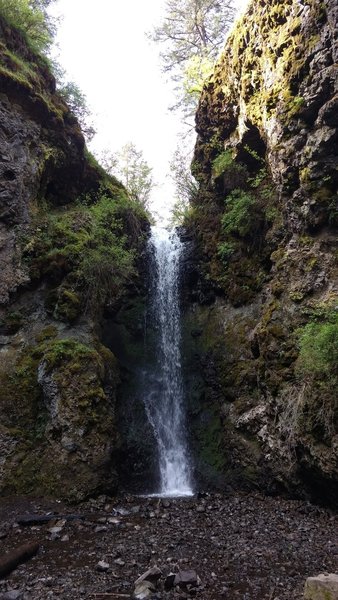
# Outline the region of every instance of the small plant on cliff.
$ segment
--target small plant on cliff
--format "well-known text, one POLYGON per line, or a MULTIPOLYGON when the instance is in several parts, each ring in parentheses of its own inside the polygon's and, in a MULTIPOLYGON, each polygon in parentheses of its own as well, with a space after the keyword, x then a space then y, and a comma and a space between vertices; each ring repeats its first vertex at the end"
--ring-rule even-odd
POLYGON ((247 169, 244 165, 235 161, 231 150, 225 150, 218 155, 212 162, 212 177, 213 181, 217 180, 218 178, 223 177, 224 187, 229 190, 233 190, 237 187, 242 187, 245 183, 247 179, 247 169))
POLYGON ((296 379, 294 383, 286 386, 281 395, 281 401, 278 419, 278 426, 284 439, 289 446, 290 456, 294 459, 296 455, 295 451, 300 438, 305 435, 313 437, 321 443, 331 445, 332 439, 336 432, 338 416, 338 399, 337 395, 338 375, 338 310, 332 307, 322 306, 312 312, 311 320, 303 327, 298 330, 299 355, 296 364, 296 379))
POLYGON ((218 244, 217 251, 218 255, 222 261, 223 263, 227 264, 227 263, 229 259, 233 254, 235 250, 235 246, 233 243, 227 242, 222 242, 218 244))
POLYGON ((223 232, 227 234, 237 234, 242 237, 248 235, 252 227, 255 216, 254 213, 253 208, 255 204, 255 198, 250 194, 239 189, 238 189, 229 194, 226 200, 226 211, 223 216, 221 221, 223 232))
POLYGON ((212 164, 212 172, 214 179, 224 174, 226 170, 232 167, 234 162, 233 155, 231 150, 225 150, 215 158, 212 164))

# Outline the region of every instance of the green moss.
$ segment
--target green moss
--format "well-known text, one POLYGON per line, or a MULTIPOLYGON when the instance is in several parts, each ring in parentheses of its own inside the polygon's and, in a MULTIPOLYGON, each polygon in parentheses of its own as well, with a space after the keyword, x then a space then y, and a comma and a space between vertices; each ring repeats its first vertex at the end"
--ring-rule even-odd
POLYGON ((54 340, 39 348, 43 352, 42 357, 47 365, 49 371, 59 367, 64 367, 65 363, 69 363, 73 360, 92 359, 94 360, 95 356, 95 351, 71 338, 65 338, 67 339, 54 340))
POLYGON ((81 301, 78 295, 71 290, 62 288, 59 290, 57 302, 55 309, 55 316, 59 319, 68 322, 72 323, 77 319, 81 312, 81 301))
POLYGON ((112 302, 123 294, 124 285, 136 275, 135 265, 136 253, 145 243, 144 224, 147 218, 141 206, 125 197, 119 189, 119 195, 113 198, 108 195, 100 195, 96 202, 88 206, 84 203, 64 209, 52 211, 39 216, 29 235, 23 241, 23 256, 32 278, 50 277, 54 282, 62 283, 59 288, 55 287, 48 297, 47 308, 56 318, 72 323, 83 309, 99 310, 108 299, 112 302))
POLYGON ((213 468, 216 472, 221 473, 223 470, 226 463, 226 458, 223 451, 223 429, 219 417, 215 414, 211 414, 205 417, 205 421, 202 426, 196 432, 198 437, 200 458, 209 466, 213 468))
POLYGON ((2 425, 16 440, 15 455, 8 459, 3 486, 8 493, 45 493, 71 497, 90 487, 96 479, 95 453, 107 445, 107 439, 113 440, 115 435, 113 397, 106 394, 104 386, 109 385, 110 393, 113 394, 118 381, 116 360, 109 350, 100 345, 96 350, 73 339, 51 339, 45 330, 44 340, 36 346, 27 347, 12 370, 1 373, 0 402, 2 409, 2 425), (58 446, 63 427, 66 433, 75 436, 81 449, 81 454, 74 453, 65 461, 63 456, 52 457, 51 447, 58 448, 62 455, 63 449, 58 446), (56 414, 48 405, 55 397, 43 396, 38 378, 44 371, 43 380, 50 381, 57 394, 56 414))
POLYGON ((302 292, 298 290, 294 290, 289 293, 289 296, 292 301, 297 303, 302 301, 303 300, 305 295, 304 292, 302 292))
POLYGON ((13 311, 9 311, 5 316, 2 321, 2 326, 4 329, 4 333, 11 335, 15 334, 23 325, 23 316, 21 312, 13 311))
POLYGON ((37 370, 42 354, 40 347, 26 348, 22 355, 16 364, 3 368, 0 373, 0 403, 2 410, 2 419, 3 425, 10 428, 16 425, 20 431, 20 438, 24 440, 34 440, 37 432, 36 428, 38 419, 45 414, 42 399, 41 390, 37 381, 37 370))
POLYGON ((35 105, 39 105, 46 111, 62 122, 64 114, 69 111, 57 94, 52 94, 47 91, 47 85, 44 76, 44 70, 41 66, 38 56, 31 55, 30 60, 23 56, 9 50, 4 43, 0 43, 0 74, 4 82, 18 84, 28 92, 30 99, 33 95, 35 105))
POLYGON ((298 363, 298 370, 304 373, 327 375, 333 376, 338 375, 338 313, 336 309, 328 307, 321 316, 311 321, 299 330, 299 345, 300 349, 298 363))
POLYGON ((212 177, 215 181, 222 176, 227 189, 232 189, 241 185, 245 185, 248 175, 246 167, 242 164, 238 163, 234 160, 233 151, 229 150, 225 150, 212 161, 212 177))
POLYGON ((41 331, 36 337, 36 342, 41 343, 47 340, 57 337, 58 332, 57 328, 53 325, 49 325, 41 330, 41 331))

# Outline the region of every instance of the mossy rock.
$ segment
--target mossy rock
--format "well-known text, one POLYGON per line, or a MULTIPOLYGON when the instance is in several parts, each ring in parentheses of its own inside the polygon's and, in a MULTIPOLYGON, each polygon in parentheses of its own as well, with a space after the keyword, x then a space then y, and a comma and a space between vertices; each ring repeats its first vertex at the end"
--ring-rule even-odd
POLYGON ((114 469, 113 454, 118 442, 115 424, 115 390, 118 380, 116 360, 109 350, 99 345, 96 349, 72 339, 53 339, 55 331, 50 327, 40 333, 40 343, 25 350, 11 373, 2 373, 1 378, 0 404, 4 426, 12 433, 14 424, 17 448, 5 464, 5 474, 1 483, 2 493, 39 493, 57 495, 64 498, 77 500, 104 490, 112 492, 116 489, 116 473, 114 469))

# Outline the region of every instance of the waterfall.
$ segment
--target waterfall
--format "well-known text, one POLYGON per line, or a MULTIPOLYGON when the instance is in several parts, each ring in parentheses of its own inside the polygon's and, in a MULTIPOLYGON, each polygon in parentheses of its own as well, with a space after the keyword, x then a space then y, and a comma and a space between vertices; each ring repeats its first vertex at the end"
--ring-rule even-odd
POLYGON ((151 297, 150 317, 156 333, 154 370, 145 387, 144 401, 148 418, 152 426, 158 447, 159 466, 161 485, 160 494, 166 496, 192 495, 191 472, 188 456, 181 357, 181 322, 179 292, 179 271, 183 245, 176 232, 154 226, 149 243, 151 248, 154 264, 153 287, 151 297))

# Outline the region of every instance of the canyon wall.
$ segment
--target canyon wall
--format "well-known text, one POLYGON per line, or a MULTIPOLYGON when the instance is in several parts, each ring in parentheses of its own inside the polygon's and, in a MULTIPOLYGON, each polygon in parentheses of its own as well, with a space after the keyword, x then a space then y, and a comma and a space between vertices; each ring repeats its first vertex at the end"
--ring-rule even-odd
POLYGON ((338 332, 337 260, 338 187, 337 4, 334 0, 292 0, 278 1, 252 0, 245 15, 238 22, 229 37, 222 55, 203 91, 196 118, 197 141, 191 170, 199 183, 199 191, 186 217, 185 228, 192 247, 184 268, 185 350, 193 444, 197 453, 196 471, 199 480, 222 488, 228 485, 310 496, 320 501, 334 503, 338 487, 337 382, 338 332))
POLYGON ((116 392, 120 375, 119 365, 113 353, 102 342, 102 317, 115 315, 126 303, 132 303, 142 292, 144 284, 139 269, 145 247, 148 229, 147 218, 141 206, 129 200, 122 185, 104 172, 88 152, 77 119, 58 93, 46 59, 34 53, 20 33, 0 18, 0 144, 0 260, 1 270, 0 293, 0 494, 22 493, 47 494, 77 500, 92 494, 115 491, 117 486, 116 457, 120 445, 116 422, 116 392))

